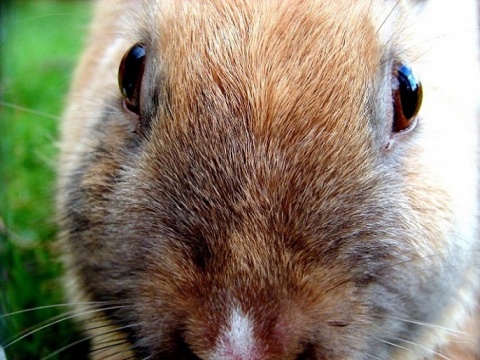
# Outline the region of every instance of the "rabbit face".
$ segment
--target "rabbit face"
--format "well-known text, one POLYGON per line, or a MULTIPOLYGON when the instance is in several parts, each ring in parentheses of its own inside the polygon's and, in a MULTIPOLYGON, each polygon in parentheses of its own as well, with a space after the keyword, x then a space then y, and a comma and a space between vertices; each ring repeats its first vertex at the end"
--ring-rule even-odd
MULTIPOLYGON (((73 90, 90 95, 88 102, 75 102, 67 112, 61 170, 59 205, 63 240, 74 296, 114 305, 86 321, 100 324, 94 334, 94 354, 105 355, 101 340, 107 323, 128 351, 139 357, 202 359, 317 359, 418 358, 431 355, 447 335, 436 327, 454 327, 473 301, 478 273, 474 260, 476 202, 475 135, 471 116, 459 129, 441 133, 438 128, 464 107, 453 99, 444 115, 436 117, 431 93, 438 94, 438 81, 421 86, 413 71, 411 43, 405 42, 411 8, 402 2, 391 4, 385 13, 385 4, 317 1, 172 2, 144 2, 145 11, 122 19, 121 31, 127 32, 138 21, 130 40, 93 40, 88 57, 103 52, 106 57, 93 64, 84 62, 73 90), (455 142, 455 157, 443 148, 445 139, 455 142), (466 180, 460 190, 452 172, 466 180), (87 114, 85 125, 78 124, 79 111, 87 114), (91 80, 105 69, 106 79, 91 80), (467 153, 466 163, 455 160, 467 153), (119 91, 115 76, 119 66, 119 91)), ((117 4, 119 13, 129 4, 117 4)))

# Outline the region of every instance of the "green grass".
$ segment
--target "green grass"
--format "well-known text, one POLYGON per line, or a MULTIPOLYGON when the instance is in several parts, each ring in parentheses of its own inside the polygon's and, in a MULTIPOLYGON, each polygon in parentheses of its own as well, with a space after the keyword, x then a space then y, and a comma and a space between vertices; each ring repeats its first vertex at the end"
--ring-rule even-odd
MULTIPOLYGON (((55 253, 54 194, 55 180, 57 128, 74 66, 82 45, 90 15, 89 3, 85 1, 56 1, 38 0, 6 2, 1 0, 0 45, 0 277, 0 311, 6 314, 47 305, 64 303, 62 289, 59 280, 62 270, 55 253)), ((30 335, 5 349, 8 359, 39 359, 79 339, 72 322, 63 321, 30 335)), ((66 308, 51 308, 0 317, 0 343, 4 346, 28 329, 37 328, 39 324, 65 312, 66 308)), ((53 357, 58 359, 83 358, 77 354, 82 351, 78 349, 53 357)))

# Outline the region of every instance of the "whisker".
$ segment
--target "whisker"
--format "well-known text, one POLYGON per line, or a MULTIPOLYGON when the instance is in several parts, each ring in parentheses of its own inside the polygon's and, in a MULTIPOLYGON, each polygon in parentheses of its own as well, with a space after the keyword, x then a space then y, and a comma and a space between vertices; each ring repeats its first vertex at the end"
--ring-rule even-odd
MULTIPOLYGON (((76 311, 72 310, 62 314, 52 317, 35 325, 31 326, 26 329, 25 329, 19 334, 15 335, 11 338, 7 339, 5 347, 6 348, 13 344, 16 340, 18 336, 22 336, 23 339, 23 335, 27 336, 32 334, 38 331, 40 331, 44 328, 43 325, 45 324, 47 325, 44 327, 48 327, 51 323, 51 325, 55 324, 57 320, 62 319, 66 315, 74 314, 75 312, 76 311)), ((22 339, 17 339, 20 340, 22 339)))
POLYGON ((97 305, 114 305, 112 304, 121 305, 119 304, 121 303, 112 301, 110 302, 96 301, 98 302, 87 302, 67 303, 57 304, 40 306, 32 308, 17 311, 0 315, 0 318, 4 318, 13 316, 30 312, 62 307, 71 307, 77 305, 85 306, 92 305, 92 306, 97 305))
POLYGON ((132 351, 131 350, 130 346, 128 349, 124 350, 120 350, 113 352, 108 352, 109 350, 113 350, 120 345, 126 345, 124 344, 130 345, 130 343, 126 340, 121 340, 117 341, 113 340, 107 341, 100 343, 101 344, 109 344, 98 348, 94 348, 90 350, 89 354, 97 353, 95 357, 102 356, 103 351, 104 352, 106 353, 104 357, 98 358, 100 359, 107 359, 114 355, 117 355, 123 353, 132 351))
POLYGON ((373 355, 369 353, 363 353, 363 355, 365 355, 371 358, 381 360, 386 360, 386 359, 379 357, 375 355, 373 355))
POLYGON ((421 355, 411 349, 409 349, 405 347, 395 343, 388 341, 384 339, 378 339, 372 338, 370 337, 371 340, 383 343, 384 344, 389 345, 393 347, 398 348, 402 350, 404 350, 408 352, 417 355, 421 355))
POLYGON ((415 320, 411 320, 399 318, 398 317, 388 316, 376 315, 377 317, 390 319, 413 324, 418 325, 429 328, 441 330, 450 335, 455 336, 464 336, 472 338, 472 340, 480 337, 475 335, 463 332, 453 329, 451 329, 434 324, 431 324, 415 320))
POLYGON ((48 355, 47 356, 42 358, 41 360, 46 360, 51 358, 73 347, 86 341, 90 340, 89 337, 87 337, 76 341, 53 352, 48 355))
MULTIPOLYGON (((70 344, 59 349, 54 352, 51 353, 42 359, 42 360, 46 360, 51 358, 83 342, 85 342, 93 339, 96 337, 111 334, 109 333, 114 334, 124 329, 132 327, 138 326, 138 324, 129 324, 131 325, 126 325, 119 328, 118 329, 110 330, 101 334, 97 334, 85 337, 70 344)), ((89 331, 93 330, 100 329, 106 325, 100 325, 102 326, 89 327, 91 328, 84 329, 84 331, 89 331)))
POLYGON ((8 342, 4 347, 5 349, 9 347, 23 339, 37 332, 47 328, 55 324, 74 318, 82 316, 88 314, 107 310, 111 310, 118 309, 124 307, 122 304, 122 306, 118 306, 103 308, 81 312, 76 311, 78 310, 73 310, 67 313, 68 315, 59 319, 58 317, 53 318, 58 319, 47 324, 39 327, 22 335, 16 339, 8 342))
POLYGON ((115 348, 121 345, 127 344, 128 342, 124 340, 122 341, 113 341, 109 344, 102 347, 101 348, 93 349, 88 353, 91 354, 96 354, 96 358, 100 360, 103 359, 107 359, 115 355, 116 355, 130 351, 130 349, 121 351, 119 350, 115 351, 111 351, 111 350, 115 350, 115 348))
POLYGON ((452 359, 432 349, 430 349, 422 345, 412 341, 405 339, 400 338, 396 338, 392 340, 398 340, 408 344, 410 344, 421 349, 426 350, 439 357, 445 360, 452 360, 452 359))
POLYGON ((22 106, 7 102, 3 101, 0 101, 0 105, 5 107, 8 108, 21 111, 27 113, 34 114, 32 115, 37 115, 55 120, 59 120, 62 119, 58 116, 46 113, 42 111, 38 110, 33 110, 22 106))
MULTIPOLYGON (((55 14, 48 14, 30 17, 20 19, 15 21, 15 24, 20 24, 26 22, 53 17, 67 17, 78 18, 78 14, 68 13, 57 13, 55 14)), ((88 17, 88 15, 84 15, 87 17, 88 17)))
POLYGON ((384 20, 380 25, 376 31, 375 34, 378 34, 379 32, 383 27, 387 21, 392 15, 395 10, 399 5, 400 4, 400 0, 397 0, 395 4, 387 15, 384 20))

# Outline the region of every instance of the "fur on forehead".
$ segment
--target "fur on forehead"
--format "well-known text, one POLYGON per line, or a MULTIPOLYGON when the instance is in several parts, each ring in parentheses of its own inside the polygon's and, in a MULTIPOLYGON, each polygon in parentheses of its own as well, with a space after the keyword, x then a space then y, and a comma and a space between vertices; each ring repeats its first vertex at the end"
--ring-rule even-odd
MULTIPOLYGON (((184 109, 187 103, 198 103, 198 93, 211 92, 212 98, 227 100, 214 103, 216 109, 226 106, 235 107, 235 103, 252 104, 254 117, 262 121, 257 123, 261 132, 267 132, 278 125, 274 120, 278 120, 281 124, 286 117, 314 118, 319 120, 327 118, 326 114, 336 114, 335 119, 350 119, 353 112, 362 112, 372 88, 381 57, 370 5, 362 2, 354 3, 350 1, 234 0, 176 1, 145 2, 144 27, 141 33, 169 82, 169 96, 173 110, 184 109), (342 104, 343 113, 339 113, 339 100, 342 104), (341 21, 333 14, 342 13, 341 21)), ((360 126, 351 121, 331 123, 344 126, 360 126)), ((305 128, 316 131, 309 122, 305 128)), ((316 128, 326 126, 318 123, 316 128)))

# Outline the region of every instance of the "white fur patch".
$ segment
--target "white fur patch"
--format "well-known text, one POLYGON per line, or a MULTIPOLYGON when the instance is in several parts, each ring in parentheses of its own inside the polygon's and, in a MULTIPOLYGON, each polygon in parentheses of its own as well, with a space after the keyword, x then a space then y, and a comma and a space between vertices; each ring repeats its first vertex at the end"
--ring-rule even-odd
POLYGON ((253 325, 248 315, 244 314, 241 309, 235 308, 232 312, 230 317, 228 326, 220 335, 217 341, 217 345, 214 351, 213 356, 214 359, 254 359, 259 355, 254 353, 256 345, 253 332, 253 325))

